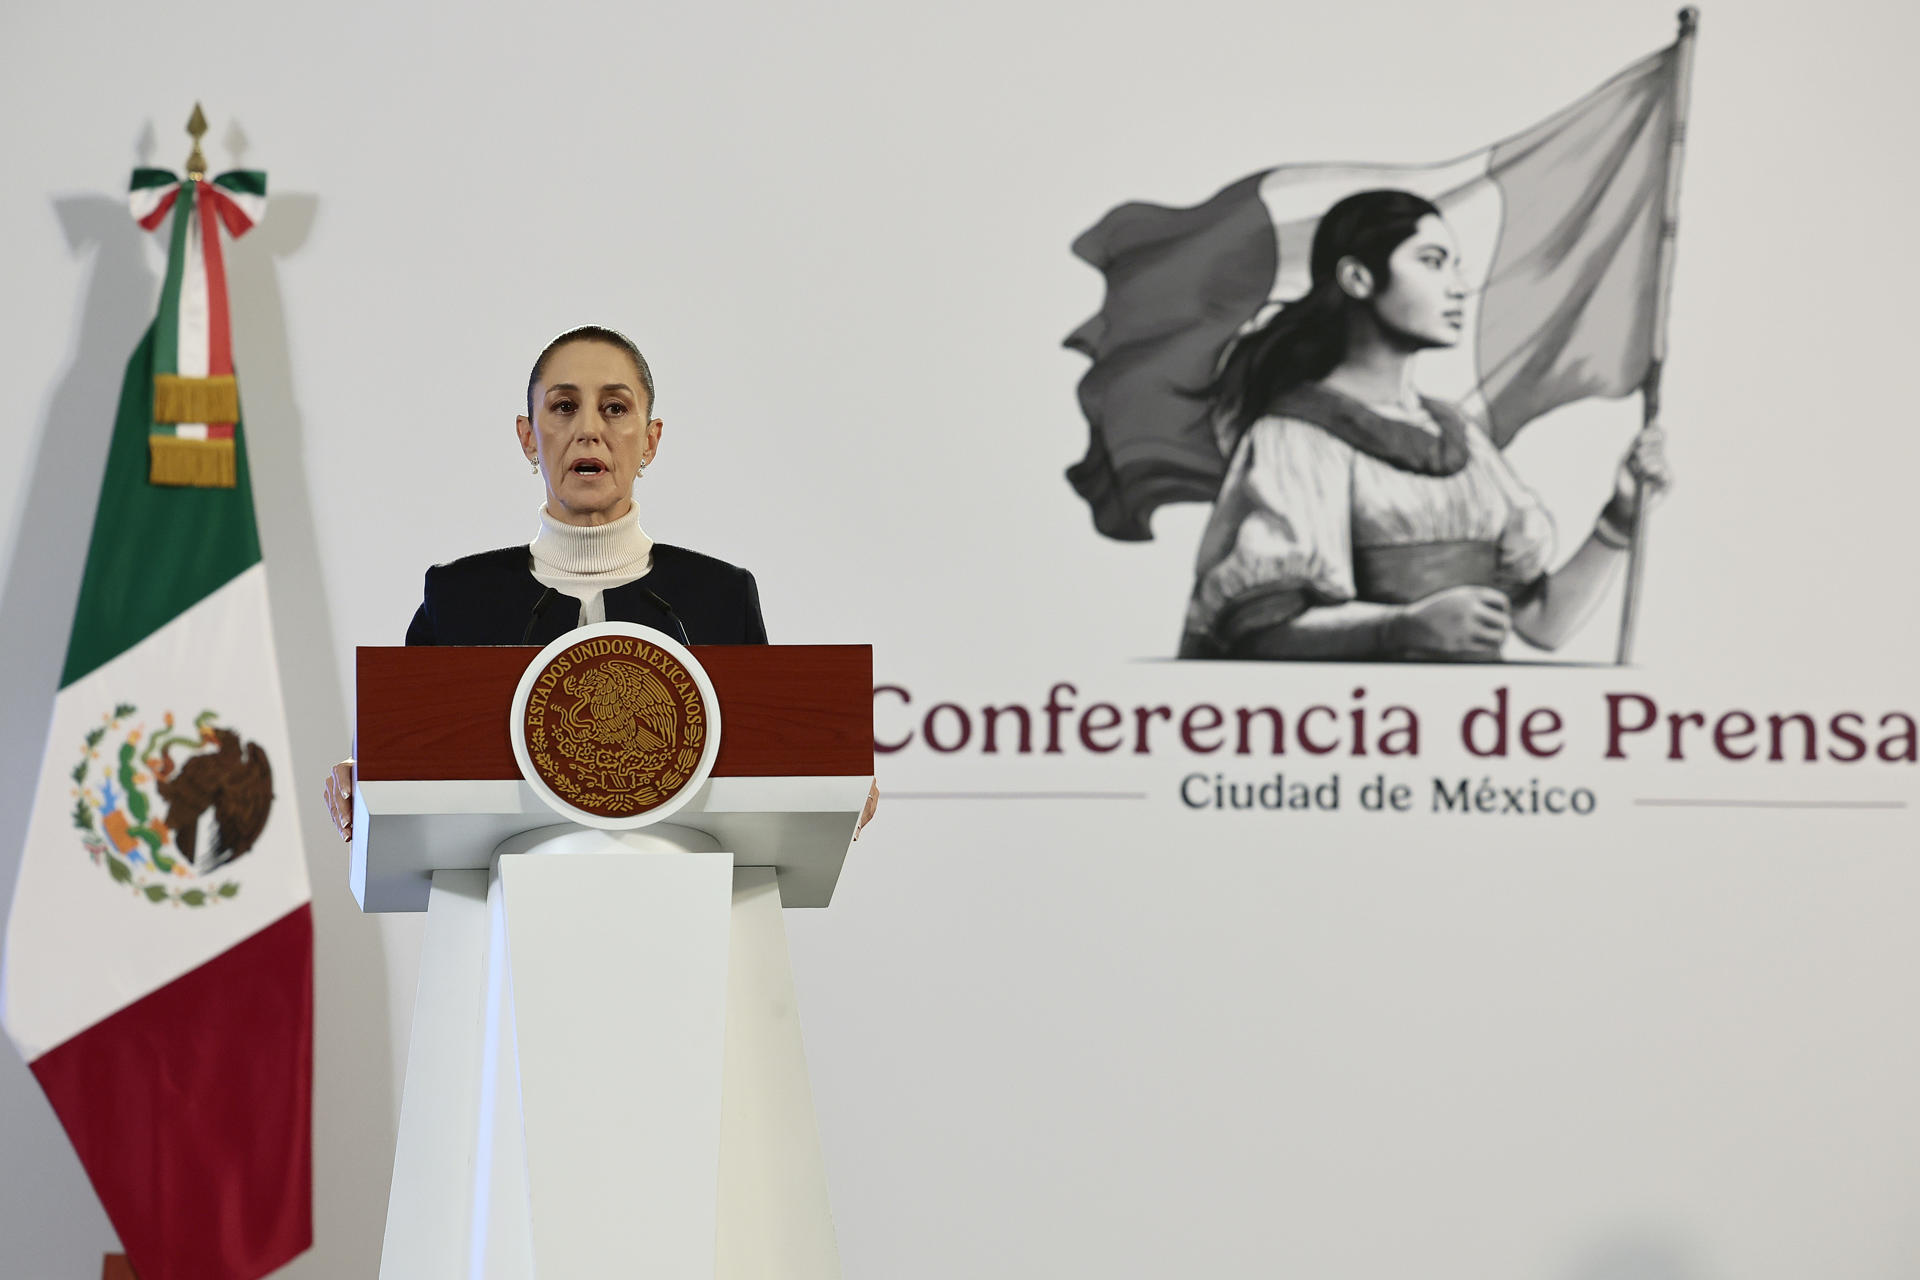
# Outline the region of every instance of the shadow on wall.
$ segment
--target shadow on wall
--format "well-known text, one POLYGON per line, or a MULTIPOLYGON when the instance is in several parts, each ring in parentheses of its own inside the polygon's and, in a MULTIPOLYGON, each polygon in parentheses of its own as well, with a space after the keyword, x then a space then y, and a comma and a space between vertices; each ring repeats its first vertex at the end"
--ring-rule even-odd
MULTIPOLYGON (((303 424, 295 402, 289 338, 276 267, 305 243, 317 216, 316 196, 274 195, 260 225, 229 248, 235 354, 293 758, 279 789, 297 799, 313 891, 316 954, 314 1112, 315 1247, 279 1273, 284 1277, 376 1274, 396 1121, 384 942, 376 921, 361 914, 346 888, 346 856, 318 800, 318 780, 351 741, 304 462, 303 424)), ((53 204, 71 252, 93 256, 76 350, 46 409, 22 502, 20 531, 0 591, 0 651, 8 654, 8 677, 0 687, 0 722, 15 730, 0 736, 0 920, 10 904, 57 681, 64 657, 125 364, 152 318, 158 282, 124 199, 90 195, 58 198, 53 204)), ((6 1047, 0 1060, 0 1269, 11 1275, 92 1275, 117 1241, 57 1121, 25 1065, 6 1047)), ((245 137, 235 127, 226 138, 236 165, 244 164, 245 137)))
MULTIPOLYGON (((0 755, 0 922, 10 908, 57 683, 62 668, 121 384, 128 360, 150 320, 158 285, 125 200, 97 195, 57 197, 52 205, 71 255, 92 257, 74 353, 48 402, 26 474, 19 529, 0 593, 0 653, 6 654, 7 675, 0 685, 0 755)), ((118 1247, 115 1235, 44 1095, 10 1044, 0 1049, 0 1232, 7 1275, 85 1275, 97 1272, 103 1253, 118 1247)))
MULTIPOLYGON (((351 737, 346 694, 340 684, 332 615, 322 581, 318 531, 304 467, 307 441, 294 386, 290 336, 276 267, 305 244, 319 213, 315 195, 273 194, 260 226, 231 245, 229 274, 235 353, 293 760, 282 786, 298 802, 308 860, 316 952, 314 1112, 315 1246, 276 1275, 281 1278, 371 1276, 377 1273, 396 1127, 385 943, 377 920, 361 913, 347 886, 347 854, 319 802, 320 784, 329 766, 348 752, 351 737)), ((244 165, 244 138, 235 125, 226 138, 235 166, 244 165)))
POLYGON ((1655 1234, 1625 1236, 1606 1242, 1590 1251, 1568 1274, 1568 1280, 1693 1280, 1702 1274, 1689 1261, 1684 1251, 1670 1239, 1655 1234))

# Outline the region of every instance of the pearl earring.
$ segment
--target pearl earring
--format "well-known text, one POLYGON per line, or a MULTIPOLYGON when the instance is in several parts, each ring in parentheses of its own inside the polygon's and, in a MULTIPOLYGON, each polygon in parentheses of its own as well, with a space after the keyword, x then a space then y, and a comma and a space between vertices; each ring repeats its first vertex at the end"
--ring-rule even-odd
POLYGON ((532 474, 539 474, 539 465, 537 460, 532 460, 531 470, 532 474))

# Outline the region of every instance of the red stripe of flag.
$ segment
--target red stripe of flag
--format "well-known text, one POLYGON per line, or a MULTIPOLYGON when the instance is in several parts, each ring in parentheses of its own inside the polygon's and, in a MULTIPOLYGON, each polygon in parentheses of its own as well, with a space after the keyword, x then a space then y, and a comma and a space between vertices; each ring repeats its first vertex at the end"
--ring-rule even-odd
POLYGON ((206 276, 209 310, 209 354, 208 377, 232 375, 231 342, 226 281, 217 221, 214 215, 219 203, 206 183, 198 183, 198 208, 206 276))
POLYGON ((173 208, 179 194, 180 187, 176 185, 163 196, 155 209, 138 221, 138 225, 147 230, 155 230, 169 211, 173 208))
POLYGON ((313 966, 311 909, 304 904, 232 948, 41 1055, 30 1066, 62 1122, 141 1280, 256 1280, 311 1247, 311 1121, 313 966))
POLYGON ((202 188, 204 198, 212 201, 230 235, 237 238, 253 227, 253 221, 237 202, 221 188, 212 184, 204 184, 202 188))

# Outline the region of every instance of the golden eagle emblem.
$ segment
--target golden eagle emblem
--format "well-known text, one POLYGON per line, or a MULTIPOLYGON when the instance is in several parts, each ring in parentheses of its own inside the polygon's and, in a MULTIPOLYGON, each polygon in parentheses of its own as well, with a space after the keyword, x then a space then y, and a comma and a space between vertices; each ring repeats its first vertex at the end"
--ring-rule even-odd
POLYGON ((569 805, 602 817, 629 818, 661 805, 684 787, 704 754, 709 720, 698 684, 685 664, 670 651, 634 635, 604 635, 578 641, 557 653, 535 677, 521 721, 528 755, 538 779, 569 805))
POLYGON ((658 677, 636 662, 612 661, 568 677, 561 683, 563 691, 580 699, 564 713, 556 736, 579 752, 615 753, 632 759, 635 767, 650 767, 673 744, 677 719, 672 695, 658 677))

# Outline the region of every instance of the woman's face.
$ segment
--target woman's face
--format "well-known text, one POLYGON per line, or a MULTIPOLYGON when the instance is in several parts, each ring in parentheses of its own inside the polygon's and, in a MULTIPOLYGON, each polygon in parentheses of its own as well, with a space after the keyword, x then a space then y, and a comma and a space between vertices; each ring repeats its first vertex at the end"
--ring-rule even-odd
POLYGON ((538 463, 545 480, 548 512, 556 520, 577 525, 597 525, 620 519, 630 512, 632 487, 641 466, 653 459, 663 424, 650 416, 646 393, 631 358, 621 348, 602 342, 580 339, 552 352, 535 393, 534 418, 518 417, 517 428, 524 455, 538 463))
POLYGON ((1374 299, 1374 310, 1382 328, 1414 349, 1453 346, 1459 342, 1464 328, 1467 283, 1461 269, 1458 248, 1450 229, 1440 217, 1429 214, 1418 222, 1413 235, 1396 247, 1388 259, 1390 284, 1374 299))

